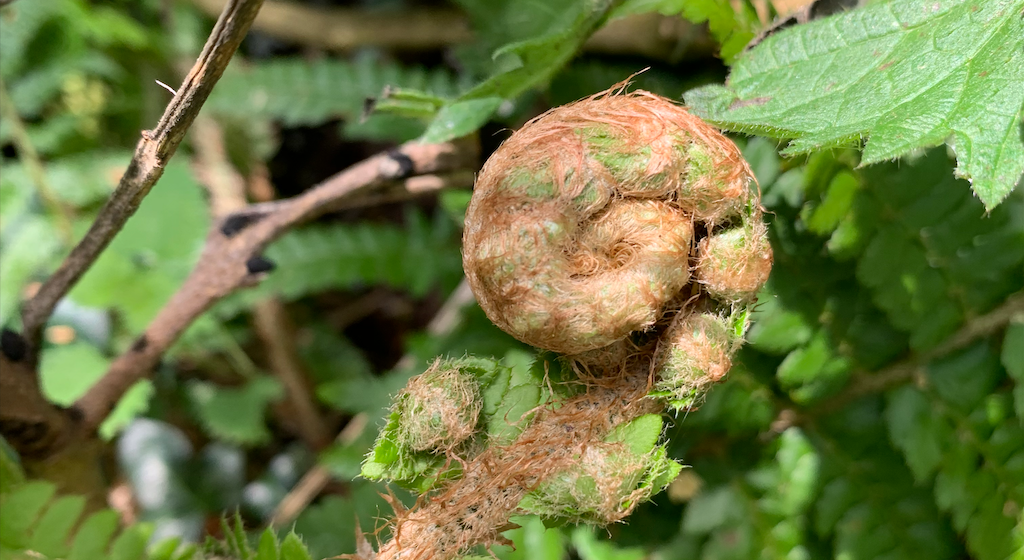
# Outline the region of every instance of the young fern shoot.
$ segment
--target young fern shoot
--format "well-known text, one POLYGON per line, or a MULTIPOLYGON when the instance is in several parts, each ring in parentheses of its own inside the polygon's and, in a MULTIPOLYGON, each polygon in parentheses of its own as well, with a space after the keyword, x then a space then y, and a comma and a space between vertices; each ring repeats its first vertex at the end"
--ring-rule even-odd
POLYGON ((514 372, 493 361, 474 357, 440 360, 398 395, 388 422, 362 469, 367 478, 393 481, 422 493, 415 509, 396 508, 391 539, 376 552, 363 543, 358 559, 450 559, 477 545, 496 543, 514 514, 537 514, 552 522, 607 524, 623 520, 638 505, 666 487, 682 466, 668 457, 662 437, 662 413, 694 408, 711 385, 723 379, 742 340, 750 307, 772 268, 772 256, 753 175, 734 144, 714 128, 668 100, 645 91, 626 93, 619 87, 547 112, 526 124, 491 156, 479 175, 466 218, 463 253, 465 273, 481 307, 495 324, 518 339, 543 350, 528 374, 514 372))

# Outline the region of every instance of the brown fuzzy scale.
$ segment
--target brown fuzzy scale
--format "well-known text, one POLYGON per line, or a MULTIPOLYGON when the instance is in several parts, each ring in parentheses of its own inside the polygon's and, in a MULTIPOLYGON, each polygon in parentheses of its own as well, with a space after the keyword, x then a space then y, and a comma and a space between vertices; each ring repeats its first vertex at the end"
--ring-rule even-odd
POLYGON ((496 325, 525 343, 557 352, 575 354, 607 346, 635 332, 650 329, 667 310, 665 306, 687 286, 695 223, 702 223, 708 229, 740 214, 749 204, 752 174, 733 143, 708 124, 664 98, 642 91, 626 94, 607 92, 553 110, 527 123, 490 157, 480 173, 467 213, 463 257, 468 280, 482 308, 496 325))
POLYGON ((731 368, 733 355, 741 342, 730 330, 729 326, 723 318, 713 315, 701 313, 679 314, 661 338, 654 358, 656 375, 655 389, 671 393, 670 401, 683 402, 687 408, 699 402, 710 386, 722 380, 731 368))
MULTIPOLYGON (((604 380, 603 387, 591 387, 587 393, 568 400, 555 410, 546 409, 538 412, 536 420, 511 445, 490 448, 464 465, 463 476, 418 508, 407 511, 398 508, 392 526, 394 537, 374 555, 350 556, 364 560, 447 560, 465 552, 475 545, 500 542, 499 528, 506 526, 509 516, 517 514, 517 506, 524 496, 549 477, 576 468, 582 458, 594 455, 612 444, 603 443, 604 437, 616 426, 646 414, 661 411, 661 406, 655 400, 641 398, 647 390, 646 374, 604 380)), ((619 521, 631 512, 632 506, 622 508, 621 501, 604 505, 608 523, 619 521)), ((606 476, 602 483, 610 488, 622 483, 606 476)))
POLYGON ((417 451, 450 452, 476 432, 478 419, 482 406, 478 383, 472 375, 450 367, 442 368, 438 359, 426 372, 411 379, 396 399, 401 420, 399 436, 407 446, 417 451))

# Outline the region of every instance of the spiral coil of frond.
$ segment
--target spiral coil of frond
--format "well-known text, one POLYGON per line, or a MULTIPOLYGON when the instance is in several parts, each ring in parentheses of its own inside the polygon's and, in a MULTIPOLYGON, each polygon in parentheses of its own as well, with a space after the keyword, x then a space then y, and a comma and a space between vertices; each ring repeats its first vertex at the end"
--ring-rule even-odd
POLYGON ((514 384, 500 365, 472 365, 479 389, 466 385, 468 368, 464 359, 437 363, 398 397, 405 407, 417 410, 437 395, 448 404, 417 424, 398 406, 363 470, 369 477, 413 481, 428 491, 415 510, 395 509, 394 536, 373 558, 452 558, 476 544, 500 541, 499 530, 513 514, 531 513, 567 522, 614 523, 668 484, 681 468, 659 442, 664 408, 689 409, 729 370, 733 354, 742 342, 749 308, 771 269, 772 255, 752 173, 734 144, 709 125, 668 100, 645 91, 624 93, 621 87, 552 110, 524 125, 490 157, 479 175, 466 218, 463 258, 467 278, 482 308, 496 325, 523 342, 562 355, 554 360, 541 355, 529 378, 514 384), (463 413, 447 394, 461 395, 474 408, 463 413), (459 427, 458 434, 443 433, 448 425, 459 427))

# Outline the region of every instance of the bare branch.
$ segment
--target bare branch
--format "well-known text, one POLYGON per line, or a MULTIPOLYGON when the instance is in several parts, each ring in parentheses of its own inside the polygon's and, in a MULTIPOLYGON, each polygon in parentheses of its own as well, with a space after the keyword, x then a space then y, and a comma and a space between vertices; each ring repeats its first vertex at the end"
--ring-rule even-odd
POLYGON ((350 197, 359 197, 377 189, 418 174, 440 174, 477 166, 478 148, 475 140, 464 140, 456 143, 430 144, 408 143, 397 149, 379 154, 349 168, 297 197, 278 202, 255 205, 216 220, 197 264, 182 286, 161 310, 129 351, 117 358, 106 373, 74 406, 82 414, 85 428, 94 430, 132 383, 147 375, 166 350, 195 319, 215 302, 239 288, 256 283, 274 265, 260 255, 268 244, 294 225, 317 217, 335 209, 350 197))
POLYGON ((118 186, 83 239, 22 310, 24 331, 30 347, 29 363, 36 363, 42 329, 56 305, 94 262, 135 211, 162 174, 166 163, 175 151, 254 20, 263 0, 229 0, 224 9, 198 59, 171 101, 154 130, 143 132, 132 159, 118 186))
MULTIPOLYGON (((317 464, 310 469, 295 486, 279 503, 271 518, 270 525, 275 528, 279 528, 289 525, 317 497, 326 485, 330 482, 331 474, 324 466, 317 464)), ((357 440, 368 425, 368 417, 366 413, 359 413, 350 420, 336 438, 337 443, 344 445, 350 444, 357 440)))

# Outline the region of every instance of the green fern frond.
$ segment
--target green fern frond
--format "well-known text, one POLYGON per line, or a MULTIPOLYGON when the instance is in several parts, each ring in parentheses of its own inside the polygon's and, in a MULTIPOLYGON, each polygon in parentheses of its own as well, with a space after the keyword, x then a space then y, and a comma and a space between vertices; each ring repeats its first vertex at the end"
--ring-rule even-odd
POLYGON ((914 560, 918 558, 945 560, 961 557, 961 545, 945 517, 935 504, 931 489, 915 483, 914 477, 900 453, 890 446, 885 433, 885 424, 876 402, 863 401, 837 413, 826 421, 827 429, 817 432, 816 442, 823 450, 823 479, 813 514, 813 526, 819 538, 831 540, 834 557, 852 560, 872 560, 876 558, 887 558, 891 560, 914 560))
POLYGON ((246 532, 237 513, 231 520, 222 520, 223 540, 211 539, 201 548, 174 538, 157 543, 150 543, 153 527, 146 523, 137 523, 121 529, 118 513, 108 509, 84 515, 85 499, 78 496, 58 496, 55 484, 43 481, 18 482, 9 478, 5 470, 3 491, 0 495, 0 558, 15 560, 27 559, 38 560, 313 560, 309 549, 293 531, 280 540, 272 529, 265 529, 254 542, 246 532))
POLYGON ((267 118, 281 121, 285 126, 315 125, 334 119, 359 119, 367 99, 379 96, 386 86, 423 90, 442 97, 454 96, 459 90, 454 75, 442 69, 427 70, 419 67, 407 67, 362 56, 350 62, 325 58, 314 62, 301 59, 276 59, 256 64, 241 70, 229 68, 206 103, 204 110, 217 114, 249 118, 267 118))
POLYGON ((30 558, 40 560, 189 560, 196 549, 188 545, 180 545, 177 540, 146 550, 153 528, 147 524, 135 524, 120 530, 118 513, 107 509, 83 516, 85 499, 78 496, 57 496, 55 485, 49 482, 33 481, 4 487, 4 492, 0 496, 0 557, 13 559, 30 558))

